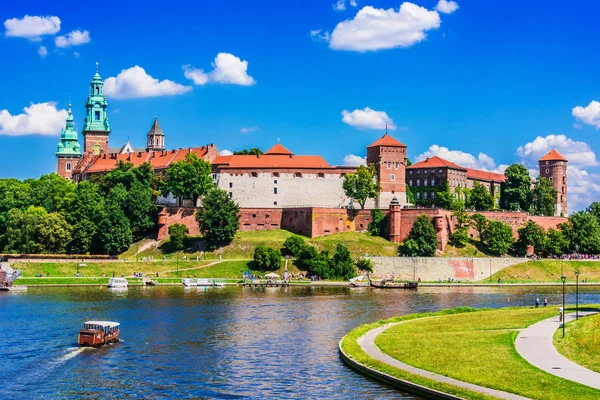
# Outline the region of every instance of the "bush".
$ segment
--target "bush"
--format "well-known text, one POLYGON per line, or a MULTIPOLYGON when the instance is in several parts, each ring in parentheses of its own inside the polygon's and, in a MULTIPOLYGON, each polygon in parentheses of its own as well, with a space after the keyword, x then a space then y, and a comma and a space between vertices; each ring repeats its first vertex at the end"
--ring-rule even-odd
POLYGON ((220 244, 228 244, 234 238, 235 234, 239 228, 239 206, 232 200, 227 192, 216 188, 209 191, 203 200, 203 204, 196 214, 196 220, 198 221, 200 230, 204 235, 205 241, 210 249, 214 249, 220 244))
POLYGON ((485 238, 484 243, 489 253, 496 255, 502 255, 506 254, 513 244, 514 240, 511 227, 509 225, 497 220, 493 220, 488 223, 483 233, 485 238))
POLYGON ((280 268, 281 262, 281 254, 278 250, 268 247, 264 245, 260 244, 255 249, 253 259, 256 265, 259 269, 266 270, 276 270, 280 268))
POLYGON ((283 246, 284 246, 284 250, 287 254, 295 257, 299 257, 303 250, 308 246, 304 238, 298 235, 292 235, 285 240, 283 246))
POLYGON ((372 273, 373 271, 373 264, 371 259, 360 257, 356 262, 356 268, 360 271, 364 271, 372 273))
POLYGON ((438 245, 437 236, 435 229, 429 217, 425 215, 417 216, 417 218, 407 238, 399 248, 400 254, 410 256, 432 256, 435 254, 438 245))
POLYGON ((380 210, 376 209, 371 210, 372 222, 369 223, 367 230, 370 235, 375 236, 382 236, 385 228, 385 217, 384 213, 380 210))
POLYGON ((468 242, 468 230, 465 228, 459 228, 449 236, 449 241, 453 246, 460 248, 464 247, 468 242))
POLYGON ((173 251, 179 251, 184 249, 184 241, 189 231, 186 225, 182 224, 174 224, 168 227, 168 232, 170 236, 170 241, 171 247, 173 251))

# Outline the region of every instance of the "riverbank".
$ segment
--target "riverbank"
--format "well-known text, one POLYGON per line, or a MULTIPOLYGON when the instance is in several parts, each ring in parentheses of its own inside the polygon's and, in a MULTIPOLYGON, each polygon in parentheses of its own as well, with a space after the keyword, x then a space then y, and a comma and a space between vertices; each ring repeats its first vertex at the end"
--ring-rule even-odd
POLYGON ((559 378, 534 367, 517 354, 514 342, 518 330, 555 315, 557 311, 553 308, 510 308, 495 310, 479 310, 464 308, 425 314, 414 314, 382 321, 357 328, 343 338, 340 345, 344 352, 355 361, 373 369, 413 383, 462 397, 471 398, 486 398, 483 393, 463 392, 467 389, 440 382, 396 368, 370 356, 359 344, 359 338, 371 330, 385 326, 389 326, 373 340, 375 344, 384 354, 410 366, 463 382, 534 399, 561 399, 565 398, 596 399, 600 395, 600 391, 559 378))
POLYGON ((572 361, 593 371, 600 373, 600 314, 596 314, 588 317, 582 318, 572 322, 568 322, 565 328, 565 338, 562 337, 562 330, 556 331, 553 339, 554 345, 560 354, 572 361))

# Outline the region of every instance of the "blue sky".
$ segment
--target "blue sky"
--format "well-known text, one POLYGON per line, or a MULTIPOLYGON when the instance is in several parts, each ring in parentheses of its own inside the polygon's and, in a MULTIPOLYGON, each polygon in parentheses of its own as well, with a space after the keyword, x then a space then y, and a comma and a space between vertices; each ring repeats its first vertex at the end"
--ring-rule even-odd
POLYGON ((114 80, 108 97, 112 147, 123 145, 129 138, 134 146, 142 147, 156 112, 166 136, 167 147, 175 148, 215 143, 220 150, 234 150, 256 146, 266 149, 278 141, 298 154, 322 154, 332 166, 357 161, 365 155, 365 146, 383 134, 385 122, 396 129, 389 132, 408 146, 409 157, 415 160, 436 154, 467 166, 501 171, 504 165, 519 161, 533 169, 538 157, 554 146, 569 158, 569 200, 573 210, 600 198, 600 169, 594 152, 599 148, 600 104, 599 46, 596 16, 599 5, 589 0, 574 4, 550 1, 506 2, 425 0, 408 3, 379 0, 284 2, 173 2, 167 6, 145 2, 143 6, 107 0, 94 7, 82 2, 12 2, 0 9, 0 53, 4 62, 0 62, 0 157, 2 177, 33 178, 56 169, 54 156, 64 113, 70 97, 78 131, 83 127, 84 103, 96 62, 100 63, 100 76, 114 80), (50 101, 57 104, 33 107, 50 101))

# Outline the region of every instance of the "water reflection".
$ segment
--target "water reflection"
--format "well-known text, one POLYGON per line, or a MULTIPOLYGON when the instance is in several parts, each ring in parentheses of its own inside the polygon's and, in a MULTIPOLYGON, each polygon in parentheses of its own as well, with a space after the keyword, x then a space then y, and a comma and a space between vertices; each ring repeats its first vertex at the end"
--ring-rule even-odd
MULTIPOLYGON (((17 398, 180 397, 234 398, 274 397, 303 398, 399 398, 398 392, 367 379, 344 366, 338 359, 336 344, 342 336, 356 326, 396 315, 461 306, 496 307, 511 305, 532 305, 536 297, 548 297, 551 307, 558 307, 562 291, 561 287, 485 288, 464 286, 459 288, 423 288, 416 292, 359 288, 304 287, 282 288, 228 288, 132 287, 121 292, 102 288, 31 288, 24 294, 0 294, 0 350, 3 355, 0 374, 11 378, 4 381, 3 390, 17 398), (124 342, 101 349, 83 351, 76 347, 76 334, 84 320, 107 319, 121 322, 124 342)), ((599 289, 580 288, 580 304, 600 303, 599 289)), ((573 290, 569 287, 568 302, 574 302, 573 290)))

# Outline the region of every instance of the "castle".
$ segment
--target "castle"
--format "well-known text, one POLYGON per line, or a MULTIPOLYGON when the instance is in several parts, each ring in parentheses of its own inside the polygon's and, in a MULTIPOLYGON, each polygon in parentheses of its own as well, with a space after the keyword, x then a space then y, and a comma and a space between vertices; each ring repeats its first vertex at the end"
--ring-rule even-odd
MULTIPOLYGON (((103 92, 103 81, 96 66, 96 72, 90 83, 90 90, 85 104, 86 112, 82 134, 84 144, 82 153, 73 123, 73 115, 70 103, 65 127, 56 151, 58 175, 80 182, 95 174, 103 174, 115 168, 119 161, 131 162, 135 167, 148 162, 157 173, 164 173, 169 166, 193 152, 200 158, 211 163, 213 179, 217 187, 226 191, 241 206, 240 225, 242 230, 283 228, 312 237, 325 234, 353 230, 365 230, 370 220, 370 212, 356 209, 352 200, 346 196, 342 187, 345 174, 356 172, 356 167, 329 165, 321 155, 297 155, 278 143, 261 155, 220 155, 214 143, 192 148, 167 150, 164 133, 156 116, 146 136, 146 149, 133 148, 129 142, 118 148, 109 148, 110 125, 107 112, 108 104, 103 92)), ((401 241, 408 233, 399 213, 407 215, 425 211, 411 209, 407 195, 407 187, 414 193, 416 205, 427 204, 434 199, 436 192, 446 181, 457 198, 462 196, 461 188, 472 188, 475 182, 482 184, 495 198, 499 205, 501 187, 505 179, 504 175, 462 167, 436 156, 408 166, 407 147, 387 133, 367 147, 367 164, 374 166, 380 186, 379 195, 365 204, 366 209, 381 209, 396 215, 389 218, 388 234, 395 241, 401 241)), ((540 175, 551 180, 558 193, 556 216, 567 213, 567 160, 554 150, 539 160, 540 175)), ((165 207, 159 216, 159 238, 165 235, 169 224, 182 221, 189 225, 191 235, 199 231, 190 210, 199 205, 170 196, 158 198, 157 202, 165 207)), ((445 223, 450 231, 450 216, 445 223)))

